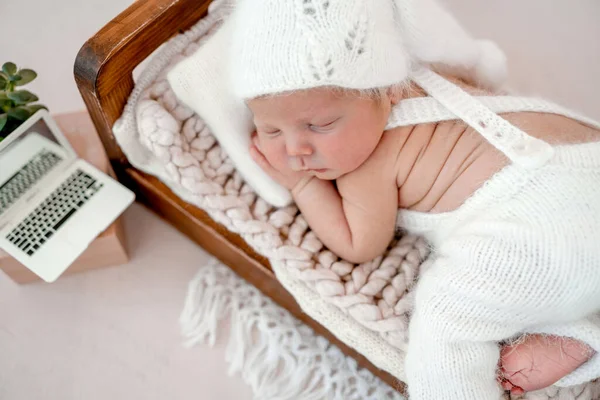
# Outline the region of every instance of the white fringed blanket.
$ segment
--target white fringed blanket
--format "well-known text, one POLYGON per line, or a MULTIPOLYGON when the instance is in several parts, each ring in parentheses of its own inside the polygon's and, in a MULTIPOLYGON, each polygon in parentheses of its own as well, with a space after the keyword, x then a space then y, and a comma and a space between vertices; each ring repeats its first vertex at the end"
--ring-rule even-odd
MULTIPOLYGON (((255 250, 269 259, 277 277, 296 299, 306 313, 323 325, 344 342, 358 351, 380 368, 403 380, 404 376, 404 352, 408 341, 407 332, 413 285, 421 270, 426 267, 427 245, 421 238, 406 235, 394 242, 385 254, 371 262, 355 265, 339 259, 326 249, 310 230, 302 216, 295 207, 273 208, 257 196, 244 182, 203 121, 189 109, 178 102, 166 79, 166 73, 183 58, 193 53, 218 26, 227 9, 213 7, 210 14, 191 29, 168 41, 145 67, 137 82, 122 116, 114 127, 115 136, 132 165, 159 178, 183 199, 205 210, 213 219, 239 235, 255 250)), ((551 388, 524 396, 528 399, 593 399, 600 395, 600 382, 583 386, 564 389, 551 388)))

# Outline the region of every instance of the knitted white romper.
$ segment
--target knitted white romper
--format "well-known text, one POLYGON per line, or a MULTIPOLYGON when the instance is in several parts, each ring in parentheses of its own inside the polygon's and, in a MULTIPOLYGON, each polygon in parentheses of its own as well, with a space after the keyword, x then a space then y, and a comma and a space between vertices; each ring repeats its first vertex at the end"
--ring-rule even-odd
POLYGON ((417 284, 415 306, 409 329, 410 338, 406 364, 408 389, 411 400, 497 400, 503 394, 495 379, 499 357, 499 342, 526 333, 543 333, 573 337, 589 344, 599 352, 590 361, 556 383, 566 387, 600 377, 600 142, 553 146, 527 135, 493 112, 547 112, 566 116, 595 127, 599 124, 545 101, 512 97, 473 97, 429 70, 419 69, 411 78, 432 96, 402 101, 393 111, 387 128, 461 118, 510 158, 512 163, 493 176, 457 210, 437 215, 403 210, 398 213, 398 225, 409 232, 423 235, 432 246, 432 254, 417 284))

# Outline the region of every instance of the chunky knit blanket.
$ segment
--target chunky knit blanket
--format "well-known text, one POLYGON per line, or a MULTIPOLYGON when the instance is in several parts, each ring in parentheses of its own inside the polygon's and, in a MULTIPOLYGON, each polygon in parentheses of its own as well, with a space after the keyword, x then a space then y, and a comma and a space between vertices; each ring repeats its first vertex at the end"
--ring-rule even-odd
MULTIPOLYGON (((213 6, 208 16, 188 31, 169 40, 144 65, 123 114, 114 127, 115 136, 132 165, 159 178, 180 197, 206 211, 213 219, 239 235, 256 251, 268 258, 277 277, 296 299, 306 313, 323 325, 344 342, 357 350, 377 366, 404 380, 404 352, 408 343, 407 330, 412 303, 412 289, 419 274, 427 265, 428 248, 423 238, 407 235, 399 236, 382 255, 371 262, 355 265, 340 259, 325 248, 308 226, 296 207, 274 208, 258 197, 243 180, 202 120, 176 98, 166 79, 167 72, 182 59, 192 54, 217 28, 227 12, 226 8, 213 6)), ((600 384, 596 383, 561 389, 553 387, 525 395, 526 399, 600 399, 600 384)))

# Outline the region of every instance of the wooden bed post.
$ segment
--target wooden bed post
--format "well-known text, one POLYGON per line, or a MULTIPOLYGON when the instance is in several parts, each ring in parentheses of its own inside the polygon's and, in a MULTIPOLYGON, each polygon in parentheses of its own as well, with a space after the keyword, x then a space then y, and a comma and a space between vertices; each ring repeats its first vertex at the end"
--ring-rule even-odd
POLYGON ((114 169, 119 178, 123 177, 123 168, 129 164, 113 136, 112 127, 121 114, 134 85, 132 74, 133 69, 169 38, 188 29, 207 13, 210 0, 139 0, 134 3, 105 26, 82 46, 76 58, 74 68, 75 80, 114 169))

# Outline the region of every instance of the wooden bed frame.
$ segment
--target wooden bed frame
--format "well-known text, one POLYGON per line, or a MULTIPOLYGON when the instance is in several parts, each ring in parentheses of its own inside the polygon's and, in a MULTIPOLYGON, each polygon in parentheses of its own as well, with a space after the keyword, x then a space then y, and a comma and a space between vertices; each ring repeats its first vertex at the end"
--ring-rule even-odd
POLYGON ((255 286, 358 362, 400 392, 404 393, 405 385, 386 372, 377 368, 355 350, 344 344, 325 328, 303 312, 293 298, 276 279, 267 260, 253 251, 242 238, 214 221, 202 210, 183 201, 159 180, 132 167, 118 145, 112 133, 112 125, 121 114, 134 85, 132 74, 133 69, 169 38, 186 30, 206 15, 211 0, 138 0, 104 27, 83 45, 75 61, 74 72, 77 85, 99 134, 117 178, 136 193, 137 199, 155 212, 235 271, 240 276, 255 286))

